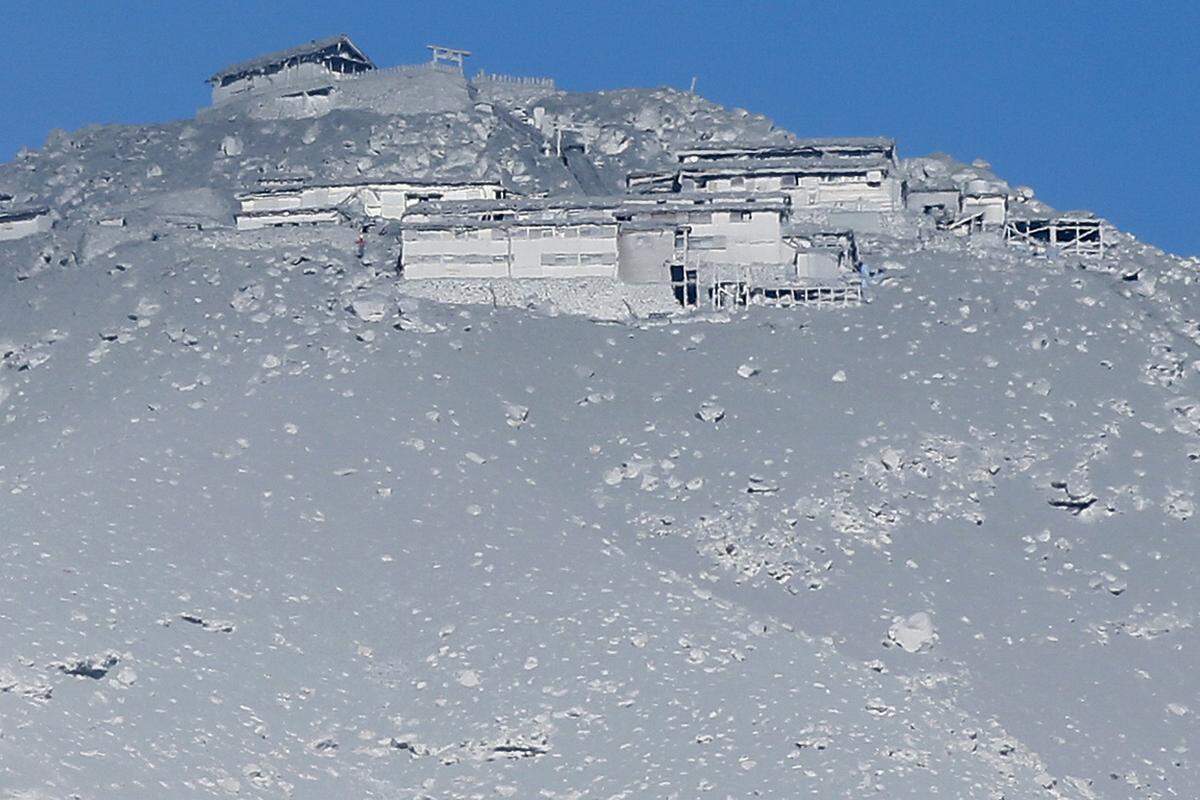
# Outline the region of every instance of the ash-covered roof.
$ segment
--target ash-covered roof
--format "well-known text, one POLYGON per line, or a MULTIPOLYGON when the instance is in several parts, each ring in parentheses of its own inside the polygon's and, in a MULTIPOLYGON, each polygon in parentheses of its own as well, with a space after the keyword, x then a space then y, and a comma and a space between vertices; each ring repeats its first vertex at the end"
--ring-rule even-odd
POLYGON ((543 216, 484 220, 468 214, 462 215, 442 215, 422 221, 404 221, 401 231, 425 231, 467 229, 495 229, 591 225, 596 226, 615 226, 619 224, 611 215, 596 211, 590 211, 568 217, 562 217, 549 214, 543 216))
POLYGON ((305 182, 293 183, 280 186, 271 186, 239 193, 234 198, 240 200, 255 197, 264 197, 296 194, 309 189, 344 188, 381 188, 404 187, 424 188, 453 187, 494 186, 509 191, 500 180, 476 180, 401 179, 391 178, 369 179, 363 178, 352 180, 309 183, 305 182))
POLYGON ((961 191, 959 184, 949 177, 945 176, 927 176, 925 177, 910 177, 907 182, 909 193, 920 192, 952 192, 957 193, 961 191))
POLYGON ((1009 212, 1009 218, 1015 220, 1061 224, 1098 224, 1103 221, 1093 212, 1088 210, 1080 210, 1058 211, 1047 209, 1034 209, 1020 203, 1011 205, 1009 212))
POLYGON ((0 209, 0 222, 12 222, 35 218, 49 213, 50 209, 46 206, 19 206, 0 209))
POLYGON ((335 206, 322 206, 320 207, 309 207, 259 210, 238 212, 236 216, 240 218, 253 218, 283 216, 300 216, 316 214, 325 214, 334 213, 344 215, 343 209, 335 206))
POLYGON ((881 154, 890 157, 894 155, 895 143, 893 139, 885 137, 814 137, 783 143, 742 144, 736 143, 704 143, 676 150, 676 158, 682 162, 690 158, 705 160, 729 157, 751 157, 762 158, 796 156, 818 157, 840 153, 881 154))
POLYGON ((876 155, 850 156, 825 156, 817 157, 795 156, 763 158, 737 157, 715 159, 685 163, 680 166, 680 172, 685 175, 772 173, 815 174, 854 173, 875 170, 889 171, 893 165, 889 159, 876 155))
POLYGON ((574 222, 576 218, 562 215, 591 212, 606 212, 612 220, 618 213, 622 216, 674 213, 693 211, 743 211, 747 210, 784 211, 789 207, 786 195, 764 195, 760 193, 727 192, 723 193, 680 193, 668 195, 641 196, 617 195, 608 197, 574 196, 496 200, 475 200, 427 201, 415 204, 406 211, 405 218, 427 217, 434 218, 497 214, 549 215, 557 213, 563 222, 574 222))
POLYGON ((348 60, 360 62, 367 69, 375 69, 375 64, 344 33, 339 35, 314 40, 305 44, 270 53, 228 66, 209 77, 206 81, 211 84, 218 84, 238 76, 268 72, 290 61, 296 60, 302 62, 319 60, 335 53, 339 53, 348 60))
POLYGON ((834 225, 823 224, 817 221, 805 220, 791 220, 783 228, 782 233, 784 237, 810 238, 819 237, 843 238, 849 240, 854 240, 854 234, 852 229, 834 225))

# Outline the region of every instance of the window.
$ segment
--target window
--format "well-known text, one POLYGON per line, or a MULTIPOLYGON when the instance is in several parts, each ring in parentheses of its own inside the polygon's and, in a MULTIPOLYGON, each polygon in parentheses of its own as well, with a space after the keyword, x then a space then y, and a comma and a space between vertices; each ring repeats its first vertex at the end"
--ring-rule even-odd
POLYGON ((783 188, 788 188, 797 186, 798 180, 798 176, 794 175, 782 175, 780 181, 780 186, 783 188))
POLYGON ((730 222, 747 222, 751 220, 754 212, 742 210, 744 211, 735 211, 730 213, 730 222))
POLYGON ((602 253, 584 253, 580 255, 580 263, 585 266, 590 265, 614 265, 616 262, 615 254, 608 252, 602 253))

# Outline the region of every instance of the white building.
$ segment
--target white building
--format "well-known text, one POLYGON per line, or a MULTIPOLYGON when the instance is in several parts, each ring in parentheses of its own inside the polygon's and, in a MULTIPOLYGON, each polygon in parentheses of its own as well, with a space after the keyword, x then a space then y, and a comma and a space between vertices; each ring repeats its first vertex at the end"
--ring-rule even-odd
POLYGON ((414 206, 402 220, 402 268, 406 278, 501 278, 612 277, 625 283, 674 284, 681 302, 693 305, 700 295, 721 285, 737 287, 735 295, 743 300, 754 293, 804 300, 806 290, 856 282, 858 260, 852 232, 791 222, 789 199, 783 194, 676 194, 599 198, 546 198, 525 200, 423 203, 414 206))
POLYGON ((348 218, 343 209, 336 207, 305 207, 304 208, 272 209, 239 213, 236 217, 236 226, 238 230, 255 230, 272 227, 277 228, 311 225, 327 225, 345 222, 348 218))
POLYGON ((402 228, 402 265, 405 278, 557 278, 616 277, 618 256, 618 225, 610 216, 602 213, 589 213, 567 220, 546 218, 500 219, 486 220, 451 215, 422 222, 406 222, 402 228))
POLYGON ((508 190, 496 181, 411 181, 375 180, 337 183, 283 185, 240 194, 235 197, 241 207, 236 219, 240 230, 274 224, 270 212, 286 212, 290 214, 305 210, 313 212, 341 209, 347 216, 351 214, 374 218, 399 219, 409 207, 420 202, 432 200, 493 200, 508 197, 508 190))
POLYGON ((813 209, 831 212, 878 214, 895 212, 903 209, 904 183, 895 158, 895 147, 891 139, 811 139, 783 145, 708 145, 677 151, 678 165, 675 169, 635 173, 627 177, 627 191, 634 193, 684 192, 754 192, 785 193, 796 210, 813 209))
POLYGON ((1006 187, 984 179, 977 179, 968 182, 962 192, 960 217, 956 226, 966 226, 973 229, 1003 229, 1008 217, 1009 199, 1006 187))
POLYGON ((50 210, 43 206, 21 206, 0 209, 0 241, 6 241, 20 239, 31 235, 43 233, 50 231, 53 225, 53 220, 50 210))
POLYGON ((225 68, 212 75, 207 81, 212 86, 212 104, 217 105, 238 97, 254 93, 300 91, 311 93, 328 92, 334 82, 342 77, 376 69, 374 64, 346 35, 342 34, 254 58, 225 68))

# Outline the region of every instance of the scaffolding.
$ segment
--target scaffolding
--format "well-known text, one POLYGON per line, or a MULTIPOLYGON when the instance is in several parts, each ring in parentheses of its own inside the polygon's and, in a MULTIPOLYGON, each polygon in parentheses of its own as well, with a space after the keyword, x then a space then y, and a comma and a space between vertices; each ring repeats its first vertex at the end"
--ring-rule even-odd
POLYGON ((711 307, 716 310, 755 305, 789 306, 798 305, 810 305, 821 308, 860 306, 864 298, 861 282, 856 280, 824 284, 803 283, 759 278, 752 274, 752 270, 743 266, 733 267, 718 267, 713 270, 708 294, 711 307))
POLYGON ((1038 252, 1044 252, 1049 247, 1055 247, 1061 251, 1087 257, 1103 257, 1106 245, 1102 223, 1098 218, 1069 216, 1054 218, 1030 219, 1010 219, 1005 225, 1005 240, 1029 245, 1038 252))

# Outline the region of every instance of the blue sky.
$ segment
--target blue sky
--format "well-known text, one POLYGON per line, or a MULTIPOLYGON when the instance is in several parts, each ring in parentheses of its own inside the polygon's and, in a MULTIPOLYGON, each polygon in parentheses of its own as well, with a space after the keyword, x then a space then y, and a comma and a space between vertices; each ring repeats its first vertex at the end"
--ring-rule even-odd
POLYGON ((235 2, 33 2, 6 0, 0 45, 0 159, 7 160, 23 145, 38 146, 54 127, 74 129, 93 122, 148 122, 189 116, 208 99, 203 79, 224 64, 332 33, 347 32, 381 65, 425 60, 424 43, 435 42, 472 49, 471 69, 553 76, 567 90, 666 85, 686 88, 695 75, 699 92, 716 101, 761 112, 801 135, 885 134, 897 137, 902 155, 944 151, 963 159, 986 158, 1010 183, 1032 185, 1042 199, 1061 208, 1090 208, 1154 244, 1186 254, 1200 254, 1200 159, 1195 151, 1200 140, 1200 3, 1142 2, 787 3, 692 2, 403 2, 338 4, 235 2))

